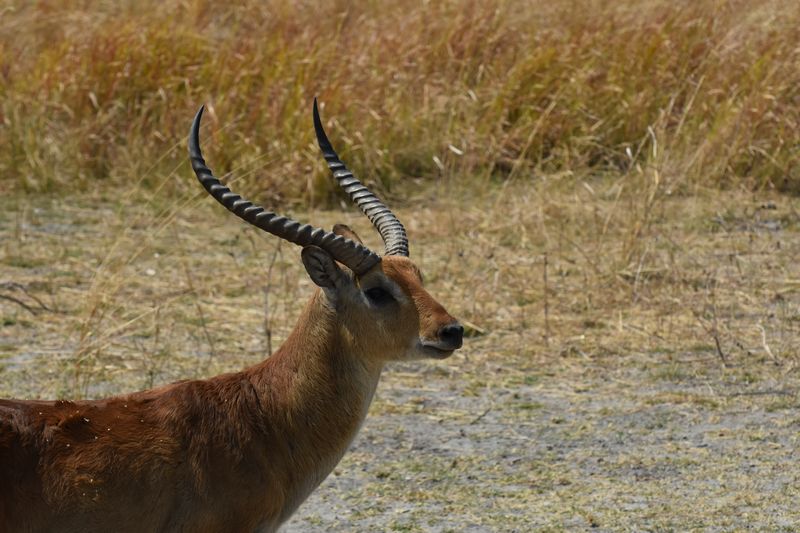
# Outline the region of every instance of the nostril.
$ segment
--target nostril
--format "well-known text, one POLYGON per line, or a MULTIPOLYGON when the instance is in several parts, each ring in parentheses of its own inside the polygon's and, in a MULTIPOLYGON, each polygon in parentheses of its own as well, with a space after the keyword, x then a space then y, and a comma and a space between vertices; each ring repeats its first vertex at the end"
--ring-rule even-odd
POLYGON ((440 340, 446 343, 455 349, 462 347, 463 335, 463 326, 457 322, 441 327, 439 334, 440 340))

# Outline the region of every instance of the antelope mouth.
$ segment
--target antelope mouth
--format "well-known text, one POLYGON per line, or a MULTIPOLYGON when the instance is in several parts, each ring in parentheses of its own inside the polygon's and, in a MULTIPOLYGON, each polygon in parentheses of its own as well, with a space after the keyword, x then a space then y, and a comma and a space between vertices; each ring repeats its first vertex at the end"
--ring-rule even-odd
POLYGON ((444 346, 437 343, 421 342, 418 343, 419 350, 424 356, 436 359, 444 359, 450 357, 456 349, 449 346, 444 346))

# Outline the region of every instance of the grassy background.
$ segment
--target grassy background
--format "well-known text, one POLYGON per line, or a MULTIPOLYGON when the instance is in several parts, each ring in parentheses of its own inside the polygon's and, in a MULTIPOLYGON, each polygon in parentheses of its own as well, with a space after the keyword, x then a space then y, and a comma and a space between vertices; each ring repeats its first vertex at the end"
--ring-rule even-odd
POLYGON ((389 2, 241 3, 235 8, 200 2, 41 2, 0 7, 0 191, 0 397, 93 398, 239 369, 262 359, 287 336, 312 288, 295 249, 234 219, 201 191, 186 165, 185 134, 199 103, 210 102, 203 143, 212 168, 237 180, 235 188, 321 227, 345 221, 378 251, 379 239, 359 212, 317 208, 336 198, 312 137, 310 98, 320 96, 331 139, 357 174, 389 196, 409 231, 413 258, 423 269, 429 291, 470 327, 464 349, 448 361, 390 365, 355 447, 286 529, 296 531, 675 530, 795 530, 797 522, 800 383, 800 215, 793 192, 799 192, 798 158, 800 3, 780 0, 722 1, 389 2))
POLYGON ((157 187, 178 165, 185 165, 184 139, 191 117, 202 102, 211 103, 209 157, 220 173, 247 166, 246 187, 255 194, 305 202, 330 198, 330 189, 311 139, 310 101, 317 94, 326 105, 324 115, 346 159, 390 195, 398 191, 401 178, 492 180, 556 172, 626 172, 638 165, 657 165, 664 176, 682 185, 734 183, 800 192, 798 129, 800 118, 800 4, 792 0, 567 0, 552 2, 511 0, 422 2, 377 0, 369 2, 239 2, 233 6, 207 1, 150 1, 124 2, 60 0, 5 5, 0 22, 0 166, 4 188, 36 190, 97 187, 97 182, 128 183, 135 176, 157 187))

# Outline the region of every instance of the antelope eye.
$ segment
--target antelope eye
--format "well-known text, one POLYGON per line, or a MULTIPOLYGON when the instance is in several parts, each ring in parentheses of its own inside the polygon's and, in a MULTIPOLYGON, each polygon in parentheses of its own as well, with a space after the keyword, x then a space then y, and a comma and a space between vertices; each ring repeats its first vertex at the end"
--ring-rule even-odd
POLYGON ((394 299, 391 294, 387 291, 380 287, 374 287, 364 291, 364 293, 371 303, 378 306, 384 305, 389 303, 393 301, 394 299))

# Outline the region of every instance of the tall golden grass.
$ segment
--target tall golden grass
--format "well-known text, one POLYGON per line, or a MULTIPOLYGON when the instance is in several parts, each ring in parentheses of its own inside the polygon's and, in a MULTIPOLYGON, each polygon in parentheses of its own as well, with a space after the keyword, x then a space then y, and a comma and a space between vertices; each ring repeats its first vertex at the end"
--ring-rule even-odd
POLYGON ((0 19, 0 156, 1 188, 40 190, 96 186, 101 179, 114 185, 136 179, 159 185, 185 160, 184 139, 191 117, 201 103, 211 103, 205 144, 214 168, 223 173, 236 169, 263 194, 315 201, 329 193, 310 127, 310 99, 318 94, 336 144, 353 167, 389 195, 400 178, 492 179, 529 178, 541 172, 601 173, 654 165, 677 184, 735 184, 800 192, 800 4, 794 0, 489 0, 329 2, 244 1, 232 6, 206 0, 141 0, 136 2, 60 0, 6 6, 0 19))

